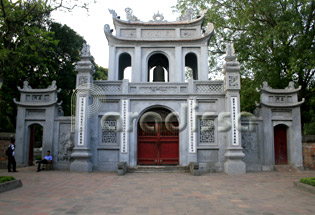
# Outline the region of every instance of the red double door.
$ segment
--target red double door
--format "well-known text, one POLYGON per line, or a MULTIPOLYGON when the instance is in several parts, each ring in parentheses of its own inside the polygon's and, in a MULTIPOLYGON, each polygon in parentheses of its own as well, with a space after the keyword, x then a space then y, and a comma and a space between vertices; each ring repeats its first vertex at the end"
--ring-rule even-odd
POLYGON ((138 165, 174 165, 179 164, 179 135, 177 127, 178 123, 173 123, 167 124, 164 122, 160 123, 146 123, 142 125, 143 126, 138 125, 138 165))

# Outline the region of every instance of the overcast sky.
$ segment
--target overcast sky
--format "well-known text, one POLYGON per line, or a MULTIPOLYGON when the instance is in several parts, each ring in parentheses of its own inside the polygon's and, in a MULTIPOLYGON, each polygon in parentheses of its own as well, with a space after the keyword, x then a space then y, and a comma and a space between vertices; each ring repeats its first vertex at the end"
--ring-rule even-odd
POLYGON ((147 21, 152 20, 152 16, 159 11, 159 12, 163 14, 165 20, 171 21, 175 21, 179 14, 174 14, 171 7, 176 5, 177 0, 97 0, 97 2, 89 6, 89 13, 82 9, 75 9, 72 13, 59 11, 53 12, 52 16, 57 22, 68 25, 70 27, 83 37, 91 47, 91 53, 94 57, 97 64, 104 67, 108 68, 108 44, 103 30, 103 26, 108 23, 113 28, 114 28, 111 15, 108 10, 109 9, 115 10, 122 20, 126 20, 125 8, 129 7, 133 10, 133 14, 142 21, 147 21))

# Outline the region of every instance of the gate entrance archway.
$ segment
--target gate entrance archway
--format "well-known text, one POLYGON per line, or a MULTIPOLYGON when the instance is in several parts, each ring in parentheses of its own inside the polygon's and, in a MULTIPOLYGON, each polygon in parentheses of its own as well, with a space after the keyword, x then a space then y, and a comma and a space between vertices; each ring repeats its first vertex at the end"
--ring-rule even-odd
POLYGON ((281 124, 274 127, 274 143, 275 161, 275 165, 284 165, 288 164, 287 142, 287 126, 282 124, 281 124))
POLYGON ((153 108, 144 113, 140 118, 138 125, 138 165, 175 165, 179 164, 179 139, 178 122, 177 117, 168 110, 164 108, 153 108))
POLYGON ((42 149, 43 131, 43 127, 39 124, 33 124, 29 126, 29 150, 28 165, 33 166, 34 164, 34 160, 41 160, 42 158, 42 149))

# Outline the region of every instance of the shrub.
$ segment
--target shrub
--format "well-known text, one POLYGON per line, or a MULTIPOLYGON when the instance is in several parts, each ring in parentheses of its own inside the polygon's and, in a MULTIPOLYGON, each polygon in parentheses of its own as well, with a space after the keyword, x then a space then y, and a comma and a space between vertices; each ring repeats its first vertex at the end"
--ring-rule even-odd
POLYGON ((3 183, 9 181, 15 180, 15 178, 11 176, 0 176, 0 183, 3 183))
POLYGON ((315 186, 315 177, 312 177, 308 178, 302 178, 301 177, 300 182, 306 184, 313 186, 315 186))

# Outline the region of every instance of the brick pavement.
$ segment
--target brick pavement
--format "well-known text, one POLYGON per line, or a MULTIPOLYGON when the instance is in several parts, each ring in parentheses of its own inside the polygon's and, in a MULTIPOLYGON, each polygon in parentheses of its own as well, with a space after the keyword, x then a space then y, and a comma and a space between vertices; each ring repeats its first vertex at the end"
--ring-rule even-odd
POLYGON ((12 175, 22 180, 23 187, 0 194, 0 214, 16 214, 20 215, 27 214, 41 215, 54 214, 58 215, 67 214, 123 214, 127 215, 140 214, 152 215, 159 214, 178 214, 183 215, 187 214, 236 215, 240 214, 253 215, 278 215, 282 214, 289 215, 315 214, 315 196, 311 194, 300 191, 294 187, 292 182, 302 177, 315 177, 315 171, 291 172, 280 173, 276 172, 249 173, 244 175, 232 176, 220 173, 205 174, 199 177, 193 176, 188 173, 133 173, 118 177, 115 173, 96 172, 92 173, 72 173, 64 171, 43 171, 39 173, 35 173, 35 166, 20 169, 18 173, 8 173, 4 170, 0 170, 0 175, 12 175))

